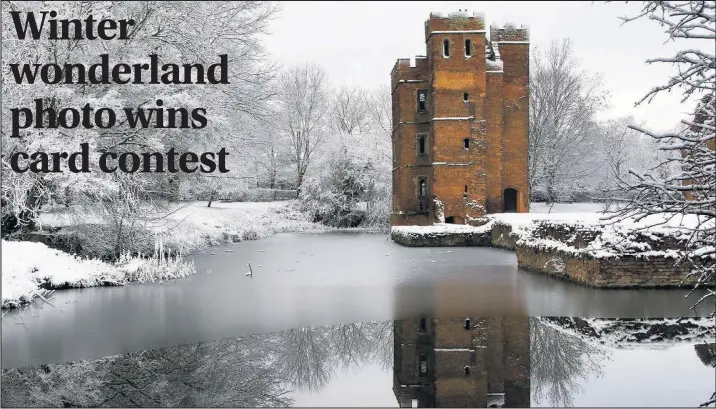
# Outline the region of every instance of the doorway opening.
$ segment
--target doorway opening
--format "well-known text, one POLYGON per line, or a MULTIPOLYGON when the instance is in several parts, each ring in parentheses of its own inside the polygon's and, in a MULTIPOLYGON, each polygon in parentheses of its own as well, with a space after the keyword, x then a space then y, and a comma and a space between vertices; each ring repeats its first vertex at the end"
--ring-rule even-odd
POLYGON ((517 212, 517 191, 512 188, 508 188, 504 190, 503 201, 504 199, 504 205, 503 212, 517 212))

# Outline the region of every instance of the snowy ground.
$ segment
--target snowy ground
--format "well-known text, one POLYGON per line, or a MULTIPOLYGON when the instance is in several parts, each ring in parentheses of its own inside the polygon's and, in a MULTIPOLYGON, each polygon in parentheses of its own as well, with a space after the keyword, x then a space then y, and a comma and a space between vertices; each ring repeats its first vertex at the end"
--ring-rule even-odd
POLYGON ((544 203, 535 203, 530 204, 530 213, 563 213, 572 214, 591 213, 595 214, 601 212, 605 209, 605 205, 601 203, 555 203, 551 205, 544 203))
MULTIPOLYGON (((146 228, 159 240, 163 241, 165 248, 186 254, 212 246, 230 242, 259 239, 281 232, 291 232, 325 230, 324 226, 311 222, 306 215, 297 210, 292 201, 266 202, 214 202, 211 207, 207 207, 207 201, 172 204, 155 216, 156 221, 146 223, 146 228)), ((56 227, 76 225, 77 215, 58 210, 41 215, 40 222, 42 227, 56 227)), ((136 250, 146 253, 151 251, 155 240, 154 236, 136 250)), ((96 216, 80 215, 83 223, 105 223, 96 216)), ((88 252, 88 254, 102 255, 104 248, 88 252)))
POLYGON ((285 232, 314 231, 327 229, 321 225, 313 223, 303 214, 293 207, 290 201, 254 203, 247 202, 221 203, 213 203, 210 208, 206 206, 206 202, 194 202, 177 206, 177 210, 165 219, 151 226, 153 230, 167 237, 166 242, 168 246, 190 252, 213 245, 223 244, 230 241, 262 239, 276 233, 285 232))
POLYGON ((611 220, 604 205, 599 203, 564 203, 549 205, 542 203, 532 203, 530 213, 505 213, 491 214, 487 216, 487 224, 477 227, 449 224, 438 224, 431 226, 400 226, 392 228, 392 232, 399 234, 439 236, 447 234, 472 233, 486 233, 497 223, 510 227, 513 234, 517 235, 517 240, 527 245, 535 247, 555 249, 571 253, 588 253, 595 257, 611 257, 626 253, 638 253, 644 256, 677 257, 681 254, 671 249, 653 249, 634 233, 638 232, 657 239, 669 236, 685 240, 699 223, 695 215, 671 217, 660 215, 654 215, 638 220, 632 218, 621 220, 611 220), (557 227, 568 227, 583 231, 598 232, 597 238, 584 248, 575 248, 561 241, 537 237, 532 233, 541 225, 553 225, 557 227))

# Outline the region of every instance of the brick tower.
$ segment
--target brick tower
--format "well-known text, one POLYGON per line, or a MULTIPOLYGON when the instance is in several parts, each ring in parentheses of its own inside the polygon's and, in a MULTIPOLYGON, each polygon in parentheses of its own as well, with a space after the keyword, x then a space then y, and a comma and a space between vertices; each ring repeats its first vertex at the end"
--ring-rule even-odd
POLYGON ((502 28, 491 27, 488 42, 482 15, 459 12, 445 16, 433 13, 425 24, 426 56, 398 60, 391 73, 393 131, 393 188, 392 225, 428 225, 439 222, 464 224, 487 213, 504 212, 527 212, 529 207, 527 170, 528 124, 529 35, 527 29, 506 25, 502 28))

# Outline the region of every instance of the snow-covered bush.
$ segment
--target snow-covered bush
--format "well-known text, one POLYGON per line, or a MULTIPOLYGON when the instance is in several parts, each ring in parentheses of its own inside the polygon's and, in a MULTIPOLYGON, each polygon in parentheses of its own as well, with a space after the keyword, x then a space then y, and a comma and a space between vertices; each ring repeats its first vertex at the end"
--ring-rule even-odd
POLYGON ((300 197, 301 209, 309 214, 316 221, 335 227, 388 227, 390 218, 392 195, 390 145, 385 143, 386 135, 378 131, 366 131, 361 133, 343 134, 334 135, 320 152, 319 160, 314 163, 302 185, 300 197))
POLYGON ((339 155, 328 160, 325 167, 318 177, 306 179, 302 188, 300 198, 302 209, 311 215, 315 222, 320 222, 333 227, 357 227, 366 218, 366 211, 359 207, 369 182, 369 176, 370 164, 362 164, 357 159, 350 156, 344 149, 339 155))

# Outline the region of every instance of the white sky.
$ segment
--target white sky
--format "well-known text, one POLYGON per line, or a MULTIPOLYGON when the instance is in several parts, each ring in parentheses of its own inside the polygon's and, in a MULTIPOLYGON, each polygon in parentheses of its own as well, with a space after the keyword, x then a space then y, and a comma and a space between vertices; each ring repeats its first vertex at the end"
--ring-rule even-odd
POLYGON ((649 104, 634 108, 634 103, 654 86, 665 83, 673 69, 669 64, 644 64, 648 58, 670 56, 682 44, 666 43, 666 36, 658 23, 644 20, 622 25, 618 17, 639 11, 641 3, 563 2, 520 2, 477 1, 471 2, 286 2, 281 4, 282 10, 272 24, 272 34, 266 41, 269 52, 282 64, 313 63, 326 69, 333 84, 372 87, 389 83, 389 76, 396 59, 425 54, 424 23, 431 11, 456 11, 460 9, 485 12, 487 24, 509 22, 529 25, 531 34, 531 48, 548 46, 550 41, 568 37, 573 40, 574 49, 587 72, 602 74, 605 88, 611 92, 610 107, 600 117, 605 118, 630 115, 654 129, 665 130, 673 128, 689 109, 680 103, 679 94, 663 94, 649 104))

